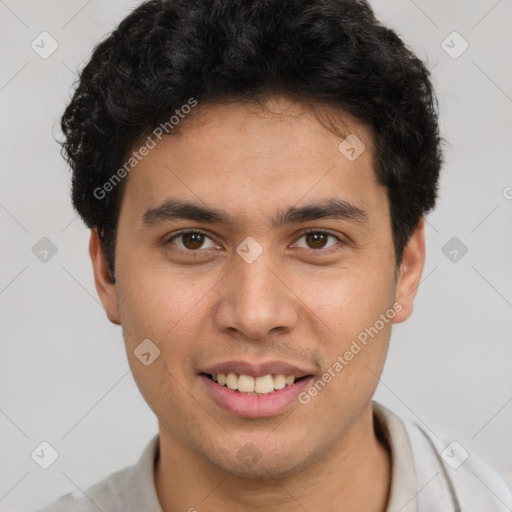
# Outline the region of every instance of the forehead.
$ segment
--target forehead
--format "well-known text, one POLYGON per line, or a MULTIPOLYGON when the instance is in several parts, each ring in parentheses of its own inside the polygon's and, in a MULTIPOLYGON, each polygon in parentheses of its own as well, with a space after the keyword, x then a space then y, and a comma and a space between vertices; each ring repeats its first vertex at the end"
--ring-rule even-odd
MULTIPOLYGON (((307 158, 306 163, 313 158, 318 159, 318 153, 326 151, 326 156, 333 155, 340 156, 339 144, 347 138, 355 137, 364 144, 369 151, 365 155, 370 161, 373 145, 373 138, 370 129, 352 116, 328 104, 316 102, 305 103, 298 100, 281 96, 273 96, 264 100, 247 102, 226 102, 208 103, 201 105, 181 120, 178 129, 183 147, 202 149, 206 147, 212 156, 222 152, 225 159, 227 150, 230 154, 229 160, 259 158, 267 157, 276 163, 292 161, 294 157, 305 158, 309 152, 312 158, 307 158)), ((174 141, 174 137, 168 137, 163 140, 171 145, 174 141)), ((261 171, 269 170, 262 165, 261 171)))
POLYGON ((275 212, 285 206, 316 203, 337 197, 362 210, 372 207, 383 191, 377 183, 373 169, 373 143, 370 130, 348 115, 322 105, 316 105, 314 110, 308 106, 285 98, 276 98, 263 105, 240 103, 198 105, 190 115, 181 119, 178 134, 162 137, 129 175, 123 202, 139 216, 171 197, 223 208, 249 220, 271 208, 275 212), (355 151, 350 150, 355 140, 355 151))

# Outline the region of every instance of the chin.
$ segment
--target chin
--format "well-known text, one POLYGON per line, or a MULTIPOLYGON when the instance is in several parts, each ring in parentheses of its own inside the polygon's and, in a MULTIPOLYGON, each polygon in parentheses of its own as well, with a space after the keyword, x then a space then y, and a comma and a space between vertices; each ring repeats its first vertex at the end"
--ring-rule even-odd
POLYGON ((264 480, 282 478, 296 472, 308 464, 311 457, 297 451, 298 444, 292 443, 286 448, 282 446, 274 447, 268 441, 259 442, 257 445, 249 441, 240 448, 232 450, 230 449, 218 450, 210 460, 210 463, 222 471, 226 472, 236 477, 257 480, 264 480))

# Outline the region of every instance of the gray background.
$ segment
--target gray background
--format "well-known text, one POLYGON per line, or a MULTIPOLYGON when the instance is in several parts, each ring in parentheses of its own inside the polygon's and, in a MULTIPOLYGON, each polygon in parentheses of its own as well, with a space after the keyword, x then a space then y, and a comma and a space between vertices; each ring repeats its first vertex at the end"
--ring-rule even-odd
MULTIPOLYGON (((0 31, 2 58, 0 69, 1 161, 0 217, 2 245, 0 272, 1 344, 0 373, 0 511, 33 510, 66 492, 85 488, 119 468, 134 463, 157 428, 156 419, 143 400, 129 372, 120 329, 109 323, 97 298, 87 251, 88 233, 71 208, 69 198, 69 175, 53 137, 59 135, 59 117, 70 96, 76 70, 90 55, 93 46, 139 2, 90 0, 50 1, 0 0, 0 31), (42 441, 48 441, 60 455, 54 464, 44 471, 29 456, 42 441), (59 45, 53 54, 44 60, 30 46, 43 30, 49 32, 59 45), (57 253, 42 263, 31 249, 45 236, 57 247, 57 253)), ((512 470, 512 346, 510 342, 512 333, 512 174, 510 169, 512 145, 511 1, 378 0, 371 3, 383 21, 393 27, 432 69, 440 101, 442 133, 448 142, 438 207, 428 218, 426 268, 411 320, 394 328, 389 356, 376 398, 403 416, 412 418, 438 433, 447 433, 465 447, 512 470), (456 59, 446 53, 440 45, 455 30, 469 43, 469 48, 456 59), (454 263, 442 251, 454 236, 469 250, 454 263)), ((452 35, 445 44, 452 54, 461 52, 463 41, 452 35)))

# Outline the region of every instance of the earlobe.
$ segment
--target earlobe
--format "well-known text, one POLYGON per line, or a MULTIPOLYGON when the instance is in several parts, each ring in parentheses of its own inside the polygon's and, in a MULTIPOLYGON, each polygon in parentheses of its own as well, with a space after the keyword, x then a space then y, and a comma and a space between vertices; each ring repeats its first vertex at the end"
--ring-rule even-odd
POLYGON ((96 289, 107 314, 108 319, 115 324, 120 325, 117 302, 116 288, 111 275, 103 249, 102 244, 97 229, 92 228, 89 244, 89 252, 93 268, 96 289))
POLYGON ((415 296, 420 283, 425 261, 424 217, 422 217, 419 222, 417 227, 411 236, 404 251, 402 260, 397 277, 395 300, 400 304, 402 308, 393 319, 393 323, 399 323, 405 321, 412 314, 415 296))

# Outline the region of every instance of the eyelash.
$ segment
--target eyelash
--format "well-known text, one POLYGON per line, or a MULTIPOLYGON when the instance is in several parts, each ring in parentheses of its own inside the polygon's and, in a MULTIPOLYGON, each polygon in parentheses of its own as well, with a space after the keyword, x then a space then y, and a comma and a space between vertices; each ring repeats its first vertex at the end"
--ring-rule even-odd
MULTIPOLYGON (((188 234, 199 234, 203 235, 208 238, 212 239, 212 237, 206 232, 199 229, 182 230, 171 237, 165 242, 166 245, 170 244, 175 239, 183 235, 188 234)), ((331 236, 335 238, 339 242, 343 244, 343 240, 333 233, 329 231, 314 228, 310 228, 305 231, 301 233, 297 240, 310 233, 321 234, 331 236)), ((329 254, 337 251, 341 249, 336 245, 326 249, 308 249, 316 253, 322 252, 324 254, 329 254)), ((177 248, 192 254, 195 253, 199 253, 202 249, 195 250, 183 249, 179 247, 177 248)))

